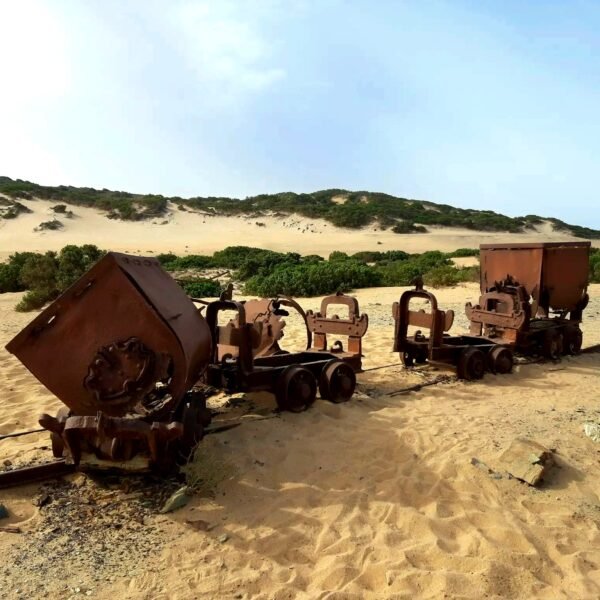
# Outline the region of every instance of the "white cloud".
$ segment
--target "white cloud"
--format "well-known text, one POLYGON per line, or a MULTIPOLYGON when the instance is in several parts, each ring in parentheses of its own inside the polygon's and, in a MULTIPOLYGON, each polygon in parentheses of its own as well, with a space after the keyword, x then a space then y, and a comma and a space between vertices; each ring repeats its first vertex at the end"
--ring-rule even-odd
POLYGON ((179 6, 174 10, 172 22, 178 37, 177 44, 184 59, 196 75, 200 83, 220 102, 224 100, 233 100, 244 94, 262 91, 285 77, 285 70, 272 64, 272 45, 268 39, 260 34, 249 18, 240 14, 240 6, 226 2, 188 2, 179 6))

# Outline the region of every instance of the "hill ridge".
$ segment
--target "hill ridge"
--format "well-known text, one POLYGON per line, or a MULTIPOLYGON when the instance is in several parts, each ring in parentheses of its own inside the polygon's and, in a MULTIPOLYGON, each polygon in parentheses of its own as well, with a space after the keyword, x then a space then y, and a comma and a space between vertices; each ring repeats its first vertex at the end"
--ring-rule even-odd
POLYGON ((382 229, 388 229, 396 233, 427 233, 427 226, 460 227, 476 231, 519 233, 535 230, 534 226, 549 222, 555 230, 583 238, 600 239, 600 230, 567 223, 559 219, 534 215, 511 217, 489 210, 459 208, 426 200, 404 198, 380 192, 352 191, 336 188, 306 193, 285 192, 252 196, 243 199, 211 196, 186 198, 153 194, 137 194, 128 192, 70 186, 45 186, 23 180, 0 176, 0 195, 5 197, 6 208, 2 216, 6 218, 16 218, 20 213, 18 200, 50 200, 65 204, 95 208, 105 213, 108 218, 137 221, 163 216, 168 212, 170 202, 180 210, 196 210, 220 216, 245 215, 259 217, 271 214, 290 215, 294 214, 309 218, 321 218, 339 227, 357 229, 376 223, 382 229))

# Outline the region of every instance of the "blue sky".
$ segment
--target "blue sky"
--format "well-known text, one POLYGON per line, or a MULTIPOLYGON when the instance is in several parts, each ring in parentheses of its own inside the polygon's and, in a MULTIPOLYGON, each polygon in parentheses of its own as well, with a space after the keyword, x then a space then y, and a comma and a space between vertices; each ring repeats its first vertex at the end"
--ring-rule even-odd
POLYGON ((1 0, 0 5, 0 173, 51 185, 60 183, 172 195, 221 195, 243 197, 259 193, 337 188, 377 191, 464 207, 487 208, 513 215, 537 213, 600 228, 597 192, 600 185, 600 2, 506 1, 267 0, 225 1, 1 0))

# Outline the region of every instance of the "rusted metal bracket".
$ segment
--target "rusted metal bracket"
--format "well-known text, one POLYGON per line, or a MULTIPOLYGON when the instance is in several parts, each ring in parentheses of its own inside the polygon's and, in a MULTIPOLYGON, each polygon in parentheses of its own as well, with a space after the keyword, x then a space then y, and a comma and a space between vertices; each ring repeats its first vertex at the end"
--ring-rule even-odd
POLYGON ((307 311, 306 316, 307 326, 313 336, 313 344, 311 350, 330 352, 338 356, 353 367, 356 372, 362 370, 362 339, 368 330, 368 314, 360 314, 358 299, 339 293, 338 294, 326 297, 322 300, 319 312, 307 311), (331 315, 331 306, 345 306, 349 312, 347 318, 341 318, 336 314, 331 315), (338 340, 328 348, 328 336, 338 336, 347 337, 347 350, 344 349, 342 340, 338 340))
POLYGON ((67 463, 65 459, 61 459, 53 462, 27 467, 14 469, 0 473, 0 489, 33 483, 39 481, 56 478, 73 473, 76 469, 75 465, 67 463))

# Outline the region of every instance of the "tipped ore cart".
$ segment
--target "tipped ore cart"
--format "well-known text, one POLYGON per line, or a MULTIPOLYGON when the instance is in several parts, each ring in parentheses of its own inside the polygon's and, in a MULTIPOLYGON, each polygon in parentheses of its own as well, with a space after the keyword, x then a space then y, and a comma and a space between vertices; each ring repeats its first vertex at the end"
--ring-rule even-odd
POLYGON ((225 298, 207 304, 205 317, 156 259, 108 253, 8 343, 7 348, 65 405, 55 416, 42 414, 38 423, 50 433, 53 453, 57 461, 31 469, 0 474, 0 487, 69 472, 75 467, 112 468, 133 471, 168 471, 178 462, 185 462, 210 425, 211 414, 206 405, 207 384, 230 391, 268 390, 275 393, 279 409, 298 412, 314 402, 318 386, 322 398, 338 403, 351 399, 356 385, 355 368, 360 368, 361 338, 367 329, 367 317, 359 314, 357 301, 341 294, 323 299, 323 308, 337 303, 352 309, 347 319, 319 313, 307 315, 291 298, 264 299, 242 303, 225 298), (286 323, 280 318, 287 313, 283 307, 296 308, 304 319, 307 335, 307 351, 287 353, 278 346, 286 323), (327 349, 327 333, 348 337, 348 352, 339 341, 327 349), (233 310, 236 317, 224 326, 218 324, 219 311, 233 310), (312 347, 313 331, 318 345, 312 347))

